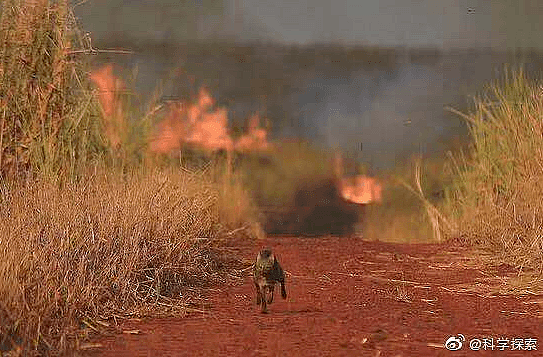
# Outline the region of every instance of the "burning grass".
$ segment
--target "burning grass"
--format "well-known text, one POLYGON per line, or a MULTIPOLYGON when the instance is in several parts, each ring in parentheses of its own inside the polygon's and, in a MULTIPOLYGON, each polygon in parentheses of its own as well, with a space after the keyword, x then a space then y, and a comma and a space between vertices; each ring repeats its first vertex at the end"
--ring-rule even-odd
POLYGON ((0 346, 4 349, 20 344, 41 354, 62 351, 77 344, 75 334, 82 321, 104 320, 114 315, 152 314, 169 305, 171 313, 180 312, 190 302, 187 287, 203 287, 222 282, 221 270, 227 266, 213 250, 221 239, 225 239, 235 230, 237 235, 254 236, 253 228, 247 222, 251 215, 249 203, 241 203, 244 192, 230 188, 223 189, 202 173, 171 169, 122 175, 110 172, 101 172, 76 183, 55 184, 47 181, 2 186, 0 213, 0 335, 0 346), (234 192, 238 204, 232 207, 231 198, 223 195, 234 192))
MULTIPOLYGON (((267 140, 268 131, 260 126, 261 119, 258 113, 253 114, 248 121, 248 130, 235 141, 232 137, 228 123, 227 108, 214 108, 214 100, 204 86, 199 91, 196 100, 192 103, 177 101, 168 103, 165 117, 157 125, 158 129, 151 140, 150 147, 150 152, 167 154, 180 149, 185 145, 197 147, 208 152, 213 152, 221 150, 233 152, 265 151, 270 148, 270 144, 267 140)), ((102 100, 103 105, 108 106, 107 102, 102 100)))

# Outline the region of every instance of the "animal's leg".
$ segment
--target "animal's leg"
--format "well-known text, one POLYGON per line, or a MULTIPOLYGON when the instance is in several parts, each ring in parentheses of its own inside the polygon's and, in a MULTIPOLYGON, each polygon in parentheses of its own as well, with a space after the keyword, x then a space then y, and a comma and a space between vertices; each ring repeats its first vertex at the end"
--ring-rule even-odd
POLYGON ((255 282, 256 290, 257 294, 256 299, 256 304, 259 305, 261 304, 262 297, 261 294, 261 290, 259 284, 255 282))
POLYGON ((270 295, 268 300, 268 304, 271 304, 273 302, 274 294, 274 289, 275 285, 268 285, 269 293, 270 295))
POLYGON ((267 313, 267 309, 266 294, 266 286, 262 286, 264 287, 261 287, 262 291, 261 296, 261 312, 263 313, 267 313))

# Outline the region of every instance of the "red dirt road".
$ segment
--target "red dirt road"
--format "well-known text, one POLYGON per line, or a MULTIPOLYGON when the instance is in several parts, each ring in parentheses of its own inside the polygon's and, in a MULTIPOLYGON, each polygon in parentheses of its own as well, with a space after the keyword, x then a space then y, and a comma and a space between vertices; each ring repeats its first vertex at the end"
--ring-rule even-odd
POLYGON ((260 248, 266 245, 273 248, 287 274, 287 300, 282 300, 277 290, 268 314, 261 314, 255 303, 255 292, 248 268, 243 273, 243 279, 231 279, 234 283, 208 291, 209 306, 201 312, 192 312, 187 317, 124 322, 123 330, 141 330, 139 335, 121 334, 95 340, 104 346, 90 353, 95 356, 466 356, 543 356, 543 319, 540 313, 543 297, 530 294, 513 296, 495 293, 507 278, 515 275, 516 271, 508 266, 490 267, 473 258, 466 258, 466 249, 449 245, 410 245, 367 242, 357 238, 289 238, 285 237, 245 243, 241 246, 232 247, 237 255, 252 261, 260 248), (456 352, 446 350, 443 345, 448 336, 462 334, 467 338, 461 350, 456 352), (470 339, 494 338, 494 349, 472 351, 469 347, 470 339), (512 350, 514 337, 520 339, 516 347, 528 348, 529 338, 537 339, 535 350, 512 350), (509 342, 499 342, 500 338, 508 338, 509 342))

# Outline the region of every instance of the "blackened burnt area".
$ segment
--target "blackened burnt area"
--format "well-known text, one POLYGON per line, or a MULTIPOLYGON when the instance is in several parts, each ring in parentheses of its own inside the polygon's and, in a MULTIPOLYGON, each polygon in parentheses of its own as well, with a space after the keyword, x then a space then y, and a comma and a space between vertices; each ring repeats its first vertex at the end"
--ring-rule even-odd
POLYGON ((277 235, 320 236, 329 234, 334 235, 350 235, 354 233, 355 225, 360 222, 363 217, 364 206, 346 201, 341 197, 336 184, 333 180, 322 180, 311 184, 306 183, 298 187, 295 194, 292 206, 283 208, 279 210, 264 209, 266 217, 265 229, 268 234, 277 235))

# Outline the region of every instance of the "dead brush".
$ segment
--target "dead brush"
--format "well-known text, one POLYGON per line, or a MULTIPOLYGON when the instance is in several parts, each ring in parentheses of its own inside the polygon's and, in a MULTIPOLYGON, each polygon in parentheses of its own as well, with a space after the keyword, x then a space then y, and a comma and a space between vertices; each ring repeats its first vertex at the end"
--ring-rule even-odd
POLYGON ((465 119, 470 129, 471 146, 465 155, 454 157, 450 160, 454 163, 456 178, 450 199, 446 207, 447 216, 458 228, 455 234, 470 243, 491 252, 497 257, 525 271, 531 271, 538 276, 536 280, 540 286, 543 263, 543 206, 541 202, 543 191, 543 150, 543 127, 541 119, 543 111, 543 94, 540 82, 528 79, 523 71, 512 71, 506 68, 503 78, 489 86, 485 92, 474 100, 475 108, 473 112, 466 114, 450 109, 465 119))
MULTIPOLYGON (((237 267, 235 259, 226 259, 217 249, 217 241, 230 233, 226 227, 235 225, 221 220, 221 212, 232 208, 220 204, 220 188, 200 172, 192 172, 170 169, 120 175, 116 172, 102 171, 75 184, 68 182, 61 185, 42 180, 24 184, 13 184, 4 190, 0 210, 0 315, 3 319, 0 338, 10 348, 20 345, 26 350, 41 354, 53 354, 77 347, 85 339, 74 333, 83 322, 89 331, 101 330, 103 324, 114 324, 114 320, 108 321, 112 316, 135 316, 161 313, 183 314, 198 295, 194 290, 226 281, 222 272, 237 267)), ((238 227, 250 231, 249 224, 238 227)))
POLYGON ((27 174, 30 170, 51 176, 62 173, 74 176, 79 167, 83 166, 92 159, 105 153, 108 145, 102 138, 98 104, 84 73, 88 67, 83 56, 74 54, 74 50, 86 48, 85 37, 79 29, 67 1, 52 1, 46 0, 34 1, 8 0, 2 2, 0 21, 0 169, 3 175, 27 174))

